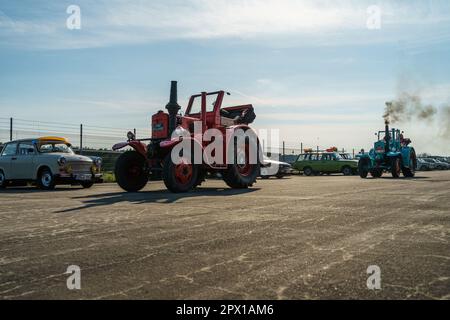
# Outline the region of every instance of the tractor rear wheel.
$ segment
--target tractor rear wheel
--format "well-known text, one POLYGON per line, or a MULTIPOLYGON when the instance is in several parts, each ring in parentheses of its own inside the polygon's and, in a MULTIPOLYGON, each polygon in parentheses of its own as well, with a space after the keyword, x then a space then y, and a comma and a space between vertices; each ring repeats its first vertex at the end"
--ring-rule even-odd
POLYGON ((201 181, 199 177, 199 165, 192 164, 192 161, 184 158, 180 158, 180 163, 176 164, 172 161, 171 152, 164 158, 163 171, 163 179, 164 183, 168 189, 172 192, 177 193, 187 192, 199 185, 201 181))
MULTIPOLYGON (((228 165, 227 169, 223 173, 223 179, 229 187, 238 189, 243 188, 247 188, 253 185, 260 173, 260 166, 258 157, 256 157, 256 163, 250 163, 250 142, 246 141, 244 147, 239 147, 235 146, 234 150, 233 163, 228 165)), ((251 143, 257 143, 256 141, 251 143)))
POLYGON ((115 170, 115 175, 117 182, 120 187, 126 191, 131 192, 136 192, 144 188, 147 183, 149 179, 149 173, 145 159, 142 155, 135 151, 127 151, 121 155, 118 159, 116 163, 115 170))
POLYGON ((200 186, 206 179, 207 174, 207 170, 203 168, 199 168, 199 170, 197 180, 194 186, 194 188, 200 186))
POLYGON ((401 166, 401 161, 400 157, 393 157, 391 160, 391 173, 393 178, 399 178, 400 176, 401 170, 402 164, 401 166))
POLYGON ((367 178, 369 171, 369 159, 365 158, 361 159, 360 159, 358 163, 358 172, 361 178, 367 178))
POLYGON ((415 176, 415 173, 417 164, 417 160, 416 156, 415 151, 416 150, 412 149, 410 155, 410 159, 409 168, 402 166, 402 172, 404 176, 404 177, 411 178, 415 176))

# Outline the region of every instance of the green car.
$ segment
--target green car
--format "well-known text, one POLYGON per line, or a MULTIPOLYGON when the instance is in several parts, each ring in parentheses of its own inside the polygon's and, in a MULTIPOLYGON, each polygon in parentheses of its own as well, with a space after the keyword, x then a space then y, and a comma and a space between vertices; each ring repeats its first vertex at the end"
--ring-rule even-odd
POLYGON ((328 174, 333 173, 341 173, 345 175, 350 175, 357 174, 358 164, 358 160, 347 160, 342 157, 339 153, 335 152, 322 152, 320 153, 310 153, 300 154, 296 160, 293 165, 293 169, 301 171, 308 176, 324 173, 328 174))

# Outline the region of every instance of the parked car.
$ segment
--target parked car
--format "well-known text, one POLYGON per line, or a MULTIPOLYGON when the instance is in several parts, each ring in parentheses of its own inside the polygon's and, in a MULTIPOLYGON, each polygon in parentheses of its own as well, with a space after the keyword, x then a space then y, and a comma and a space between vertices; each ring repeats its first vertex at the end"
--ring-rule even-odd
POLYGON ((430 165, 433 170, 444 170, 448 168, 447 164, 438 160, 437 160, 433 158, 423 158, 423 160, 427 161, 430 165))
POLYGON ((449 170, 450 168, 450 164, 449 164, 446 162, 439 159, 434 158, 433 160, 434 160, 437 165, 438 169, 443 170, 449 170))
POLYGON ((357 173, 358 164, 358 160, 347 160, 343 159, 339 153, 335 152, 331 152, 315 153, 311 152, 311 153, 300 154, 297 159, 293 166, 294 170, 302 171, 305 175, 310 176, 316 174, 324 173, 328 174, 333 173, 342 173, 345 175, 351 175, 357 173))
POLYGON ((85 188, 91 188, 94 183, 102 181, 101 166, 102 162, 100 157, 93 160, 91 158, 75 154, 72 149, 71 145, 67 139, 58 137, 41 137, 43 138, 19 140, 10 142, 5 145, 0 156, 0 188, 4 188, 10 185, 23 185, 29 182, 36 183, 39 188, 49 190, 54 189, 55 185, 60 184, 78 184, 85 188))
POLYGON ((341 157, 346 160, 353 160, 353 155, 349 153, 340 153, 341 157))
POLYGON ((438 169, 437 164, 433 159, 429 158, 420 158, 424 161, 429 165, 430 170, 434 170, 438 169))
POLYGON ((426 161, 422 158, 418 158, 417 161, 417 165, 416 170, 421 171, 428 171, 432 170, 431 165, 430 163, 426 161))
POLYGON ((275 177, 279 178, 279 179, 291 174, 292 172, 292 167, 289 163, 273 160, 269 158, 264 157, 264 163, 260 170, 260 174, 261 178, 266 179, 270 177, 275 177))

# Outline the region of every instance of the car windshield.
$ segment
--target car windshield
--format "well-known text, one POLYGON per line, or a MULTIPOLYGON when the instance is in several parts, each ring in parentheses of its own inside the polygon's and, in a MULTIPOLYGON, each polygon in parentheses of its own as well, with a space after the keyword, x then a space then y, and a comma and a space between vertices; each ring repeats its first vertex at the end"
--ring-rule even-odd
POLYGON ((63 143, 59 143, 45 142, 39 146, 39 152, 44 153, 64 153, 73 154, 73 151, 69 145, 63 143))
POLYGON ((341 155, 336 153, 334 154, 336 159, 338 160, 342 160, 343 159, 341 155))

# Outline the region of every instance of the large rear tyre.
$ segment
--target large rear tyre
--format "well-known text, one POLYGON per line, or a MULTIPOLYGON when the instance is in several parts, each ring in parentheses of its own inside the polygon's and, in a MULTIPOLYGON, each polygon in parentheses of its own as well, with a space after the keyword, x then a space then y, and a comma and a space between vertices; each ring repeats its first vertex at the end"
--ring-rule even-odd
POLYGON ((195 165, 190 161, 184 158, 180 159, 180 163, 176 164, 172 161, 171 154, 170 152, 164 159, 163 168, 163 180, 168 190, 172 192, 177 193, 187 192, 199 185, 201 182, 199 178, 199 165, 195 165))
POLYGON ((115 168, 115 175, 118 185, 123 189, 128 192, 136 192, 144 188, 147 183, 149 179, 149 173, 145 158, 140 154, 135 151, 127 151, 120 156, 117 160, 115 168))
MULTIPOLYGON (((256 157, 256 164, 252 164, 250 160, 250 142, 246 141, 244 146, 240 147, 235 147, 234 150, 233 164, 228 165, 228 169, 223 172, 223 179, 229 187, 238 189, 247 188, 253 185, 260 173, 260 165, 258 162, 258 157, 256 157)), ((252 141, 251 143, 258 143, 252 141)))
POLYGON ((391 161, 391 173, 393 178, 399 178, 400 176, 401 170, 402 164, 401 166, 401 161, 400 157, 393 157, 391 161))
POLYGON ((361 159, 360 159, 358 163, 358 172, 361 178, 367 178, 369 171, 369 159, 365 158, 361 159))
POLYGON ((227 170, 223 174, 223 179, 229 187, 239 189, 251 187, 255 183, 258 176, 259 170, 259 164, 248 164, 248 167, 246 168, 239 167, 239 165, 229 165, 227 170))
POLYGON ((198 173, 197 180, 194 186, 194 188, 200 186, 206 179, 207 174, 207 170, 203 168, 199 168, 198 173))
POLYGON ((404 177, 411 178, 415 176, 415 173, 417 165, 417 160, 416 156, 415 151, 416 150, 412 149, 410 155, 410 159, 409 168, 402 166, 402 172, 404 176, 404 177))

